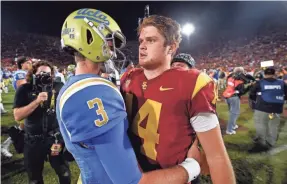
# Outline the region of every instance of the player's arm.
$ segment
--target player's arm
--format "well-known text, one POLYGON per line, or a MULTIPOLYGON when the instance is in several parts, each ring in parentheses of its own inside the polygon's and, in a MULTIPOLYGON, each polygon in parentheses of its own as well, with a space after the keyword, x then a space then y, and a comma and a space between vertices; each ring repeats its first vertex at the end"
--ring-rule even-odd
POLYGON ((220 128, 218 125, 216 127, 210 130, 203 132, 196 132, 200 142, 206 155, 207 162, 209 167, 212 180, 214 184, 227 183, 231 184, 236 183, 235 178, 234 172, 228 155, 221 135, 220 128))
POLYGON ((196 108, 192 108, 190 113, 192 114, 191 123, 195 131, 204 151, 206 155, 207 162, 209 167, 212 180, 214 184, 220 184, 225 183, 231 184, 236 183, 233 168, 224 144, 222 137, 218 119, 215 113, 215 100, 214 83, 201 76, 197 81, 202 81, 197 83, 198 87, 194 89, 198 91, 193 91, 191 103, 196 108), (205 80, 207 84, 199 84, 205 80))
POLYGON ((190 163, 186 163, 186 161, 183 163, 184 167, 183 167, 179 165, 164 169, 152 171, 151 172, 143 173, 143 175, 139 183, 140 184, 167 184, 165 183, 174 184, 181 184, 189 182, 196 178, 199 174, 200 172, 200 168, 198 164, 198 163, 194 162, 194 160, 189 160, 191 158, 195 159, 199 162, 200 162, 200 153, 198 149, 198 141, 196 140, 190 149, 188 153, 188 158, 187 160, 191 161, 190 163))
MULTIPOLYGON (((103 164, 104 168, 107 173, 108 177, 116 184, 128 184, 132 183, 145 184, 183 184, 188 182, 190 178, 194 178, 198 175, 200 171, 198 163, 192 160, 189 160, 189 163, 185 163, 186 170, 183 166, 178 165, 170 168, 153 171, 145 173, 141 173, 137 163, 136 157, 127 135, 126 133, 126 129, 123 125, 123 123, 117 125, 110 130, 104 134, 88 140, 82 141, 86 147, 94 148, 94 153, 103 164)), ((198 152, 192 155, 194 156, 199 153, 195 144, 191 149, 193 149, 193 152, 198 152)), ((82 148, 78 146, 78 149, 89 149, 82 147, 82 148)), ((101 169, 98 167, 98 171, 101 169)))
POLYGON ((143 173, 141 180, 140 179, 139 184, 167 184, 165 183, 174 184, 182 184, 187 183, 189 177, 187 172, 183 167, 179 166, 174 166, 174 167, 158 170, 153 171, 145 173, 143 173))
MULTIPOLYGON (((93 173, 95 177, 103 181, 111 180, 115 183, 122 184, 130 184, 134 183, 147 184, 180 184, 186 183, 197 176, 200 172, 200 168, 198 162, 194 159, 188 159, 180 165, 167 169, 145 173, 142 174, 138 166, 137 160, 127 134, 128 123, 126 119, 126 111, 124 107, 124 102, 118 90, 105 86, 98 87, 98 80, 95 86, 90 86, 88 92, 83 90, 73 95, 64 92, 61 96, 59 104, 60 112, 60 121, 64 124, 70 138, 70 140, 85 157, 90 157, 91 162, 84 164, 94 164, 89 167, 96 166, 98 170, 93 173), (95 99, 102 99, 100 100, 93 100, 95 99)), ((198 158, 199 152, 195 144, 191 149, 191 157, 198 158)), ((65 90, 72 92, 72 90, 65 90)))
MULTIPOLYGON (((137 164, 137 160, 125 130, 122 125, 118 125, 103 135, 86 141, 89 142, 89 146, 95 147, 95 153, 99 158, 104 165, 105 165, 105 169, 109 176, 112 181, 115 181, 115 183, 124 184, 136 183, 141 184, 183 184, 189 182, 189 178, 196 177, 200 171, 198 163, 192 162, 186 164, 186 169, 180 165, 165 169, 158 170, 145 173, 141 173, 141 172, 137 164), (198 173, 195 176, 194 173, 198 173)), ((196 145, 191 148, 194 152, 198 152, 196 145)))

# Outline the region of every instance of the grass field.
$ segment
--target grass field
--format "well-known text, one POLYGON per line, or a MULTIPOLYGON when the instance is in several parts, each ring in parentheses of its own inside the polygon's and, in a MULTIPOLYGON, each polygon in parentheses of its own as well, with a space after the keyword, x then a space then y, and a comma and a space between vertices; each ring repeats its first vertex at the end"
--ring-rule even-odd
MULTIPOLYGON (((271 152, 256 154, 250 154, 246 151, 252 147, 252 138, 255 134, 253 119, 253 113, 247 104, 241 104, 241 114, 237 122, 240 127, 236 135, 227 135, 223 137, 235 171, 238 184, 287 184, 287 118, 281 118, 279 139, 276 147, 271 152)), ((23 154, 17 154, 11 145, 10 150, 14 154, 12 160, 2 160, 1 169, 1 184, 24 184, 28 183, 28 179, 23 167, 23 154)), ((6 129, 11 126, 16 124, 13 118, 12 109, 14 93, 13 89, 10 89, 8 94, 2 94, 2 99, 4 106, 9 112, 1 117, 1 142, 7 139, 6 129)), ((46 184, 54 184, 58 183, 56 174, 49 164, 50 163, 45 163, 44 173, 43 171, 44 180, 46 184)), ((223 102, 219 102, 217 106, 217 110, 223 130, 225 130, 225 124, 228 119, 227 105, 223 102)), ((76 183, 79 175, 79 170, 74 162, 70 163, 70 167, 72 174, 72 184, 76 183)), ((201 179, 201 183, 211 183, 209 177, 203 177, 201 179)))

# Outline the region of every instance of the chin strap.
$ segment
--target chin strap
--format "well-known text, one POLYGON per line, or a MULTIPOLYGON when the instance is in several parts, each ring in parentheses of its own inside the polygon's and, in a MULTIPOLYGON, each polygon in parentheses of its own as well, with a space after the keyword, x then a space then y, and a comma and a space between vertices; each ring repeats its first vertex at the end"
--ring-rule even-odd
POLYGON ((115 71, 115 78, 116 82, 115 80, 116 84, 117 88, 118 87, 119 90, 120 88, 120 76, 118 71, 116 69, 115 71))
POLYGON ((109 60, 104 63, 105 68, 105 72, 103 72, 109 74, 110 78, 116 79, 114 80, 116 81, 110 80, 114 82, 114 83, 118 88, 119 90, 120 88, 120 76, 119 72, 114 65, 114 62, 111 60, 109 60))

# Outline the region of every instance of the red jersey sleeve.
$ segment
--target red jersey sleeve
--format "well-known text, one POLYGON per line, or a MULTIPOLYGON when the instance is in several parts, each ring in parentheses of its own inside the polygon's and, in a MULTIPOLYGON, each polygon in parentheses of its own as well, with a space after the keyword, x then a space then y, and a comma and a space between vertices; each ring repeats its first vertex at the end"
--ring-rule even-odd
POLYGON ((121 84, 123 84, 126 80, 129 75, 133 70, 133 68, 129 70, 124 72, 125 73, 121 74, 120 79, 121 84))
POLYGON ((126 91, 126 86, 127 88, 128 84, 130 81, 132 77, 131 76, 134 72, 138 70, 139 69, 133 68, 131 68, 131 69, 125 72, 121 75, 120 79, 121 89, 120 87, 122 94, 126 91))
POLYGON ((207 74, 203 73, 199 73, 195 81, 191 87, 190 102, 188 105, 188 109, 190 117, 191 118, 197 115, 198 113, 203 112, 207 112, 216 113, 216 107, 217 95, 216 86, 214 82, 207 74))

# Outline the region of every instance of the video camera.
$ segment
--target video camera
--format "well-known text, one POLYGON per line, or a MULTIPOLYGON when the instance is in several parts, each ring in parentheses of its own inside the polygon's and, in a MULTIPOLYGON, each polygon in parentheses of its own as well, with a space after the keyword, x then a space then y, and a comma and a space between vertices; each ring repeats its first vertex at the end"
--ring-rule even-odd
POLYGON ((33 76, 33 84, 37 87, 38 91, 45 92, 47 92, 52 91, 52 87, 53 81, 51 74, 46 72, 42 72, 38 74, 33 76))
POLYGON ((241 72, 236 72, 235 74, 234 72, 233 78, 237 80, 240 80, 244 82, 244 84, 248 84, 256 81, 254 77, 249 74, 245 74, 241 72))
MULTIPOLYGON (((43 72, 38 73, 40 74, 34 75, 33 76, 33 84, 37 92, 52 92, 53 88, 53 79, 51 75, 51 73, 43 72)), ((42 107, 45 108, 47 108, 47 115, 53 115, 55 112, 56 111, 52 108, 50 108, 48 102, 44 102, 42 107)))
POLYGON ((35 78, 36 85, 45 86, 53 85, 52 84, 53 80, 51 75, 50 73, 42 72, 41 73, 36 75, 35 78))

